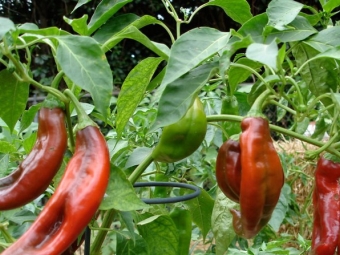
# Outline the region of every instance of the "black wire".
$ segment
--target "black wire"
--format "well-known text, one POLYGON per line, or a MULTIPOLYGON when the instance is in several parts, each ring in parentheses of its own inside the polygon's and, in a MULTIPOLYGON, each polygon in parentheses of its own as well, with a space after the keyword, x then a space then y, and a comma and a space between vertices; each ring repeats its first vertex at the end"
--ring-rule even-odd
POLYGON ((149 199, 145 198, 141 198, 143 199, 141 200, 147 204, 160 204, 171 203, 175 203, 192 199, 198 196, 199 196, 201 191, 199 187, 190 184, 173 182, 139 182, 141 183, 136 183, 135 182, 134 187, 150 187, 155 186, 176 187, 183 188, 187 189, 194 190, 194 192, 186 195, 176 197, 162 198, 153 198, 149 199))
MULTIPOLYGON (((192 190, 195 192, 185 195, 176 197, 162 198, 153 198, 149 199, 143 198, 141 200, 147 204, 158 204, 173 203, 190 200, 200 195, 201 191, 199 187, 190 184, 173 182, 139 182, 141 183, 136 183, 135 182, 134 187, 150 187, 157 186, 172 187, 176 187, 188 189, 192 190)), ((85 244, 84 255, 90 255, 90 245, 91 229, 87 226, 85 233, 85 244)))

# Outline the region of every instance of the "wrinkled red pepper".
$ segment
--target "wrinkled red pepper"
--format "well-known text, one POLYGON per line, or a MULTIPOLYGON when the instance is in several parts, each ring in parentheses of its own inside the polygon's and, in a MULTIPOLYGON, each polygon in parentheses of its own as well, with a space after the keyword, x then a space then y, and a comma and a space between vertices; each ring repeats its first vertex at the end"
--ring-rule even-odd
POLYGON ((312 237, 312 254, 319 255, 334 255, 334 254, 338 246, 337 254, 340 254, 339 246, 340 242, 339 236, 340 232, 340 162, 336 162, 323 156, 318 159, 318 161, 315 173, 315 187, 313 193, 314 219, 312 237))

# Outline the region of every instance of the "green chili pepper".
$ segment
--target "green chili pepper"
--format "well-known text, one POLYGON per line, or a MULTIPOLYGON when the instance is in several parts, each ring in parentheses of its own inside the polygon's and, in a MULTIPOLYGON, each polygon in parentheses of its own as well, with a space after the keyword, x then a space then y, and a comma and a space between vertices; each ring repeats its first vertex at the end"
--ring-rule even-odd
POLYGON ((174 222, 178 231, 179 239, 178 254, 181 255, 188 255, 189 253, 191 239, 192 229, 192 218, 191 213, 187 210, 183 208, 179 207, 176 207, 171 211, 170 216, 174 222))

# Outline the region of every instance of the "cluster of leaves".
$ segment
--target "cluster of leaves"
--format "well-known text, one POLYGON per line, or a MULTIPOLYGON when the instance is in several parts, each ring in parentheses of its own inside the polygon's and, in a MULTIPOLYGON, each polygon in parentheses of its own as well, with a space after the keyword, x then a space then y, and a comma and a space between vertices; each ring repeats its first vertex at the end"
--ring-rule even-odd
MULTIPOLYGON (((252 17, 248 2, 244 0, 212 0, 201 5, 191 12, 184 12, 184 18, 179 16, 170 1, 163 0, 164 7, 177 24, 176 36, 160 19, 148 15, 138 16, 134 13, 116 14, 132 0, 104 0, 99 3, 91 17, 86 14, 78 18, 63 18, 74 30, 73 34, 54 27, 39 29, 36 25, 28 23, 17 26, 9 19, 0 18, 0 63, 6 68, 0 72, 0 83, 2 87, 0 111, 2 133, 0 146, 2 175, 6 174, 16 166, 15 162, 29 153, 35 138, 36 125, 32 122, 40 105, 35 105, 26 110, 29 85, 63 99, 61 80, 80 98, 85 91, 90 94, 93 104, 81 104, 92 118, 103 124, 111 157, 112 166, 110 183, 100 208, 101 212, 98 222, 91 224, 94 235, 90 253, 117 254, 177 254, 179 235, 175 223, 168 214, 175 207, 183 207, 191 212, 193 227, 193 239, 202 239, 211 245, 205 254, 223 254, 227 251, 231 254, 300 254, 311 247, 307 236, 278 233, 282 223, 296 225, 297 219, 309 216, 309 212, 297 204, 289 181, 284 185, 279 202, 269 223, 252 242, 236 237, 232 227, 229 208, 238 207, 221 194, 216 185, 214 170, 217 149, 223 143, 220 121, 240 121, 244 115, 257 113, 262 109, 252 107, 265 92, 270 94, 266 103, 274 107, 279 121, 288 114, 292 116, 293 122, 289 129, 271 125, 272 130, 288 137, 293 137, 319 147, 317 151, 307 154, 312 158, 325 150, 339 157, 337 138, 339 106, 338 82, 339 40, 339 27, 332 17, 339 5, 337 0, 319 0, 321 11, 291 0, 272 0, 264 13, 252 17), (188 158, 170 165, 152 162, 148 156, 161 135, 161 128, 177 121, 184 115, 197 95, 203 100, 210 125, 204 141, 198 150, 188 158), (137 181, 153 181, 156 173, 164 175, 171 181, 192 183, 200 188, 201 194, 194 199, 173 205, 146 205, 136 194, 133 184, 137 181), (118 98, 112 97, 113 83, 112 71, 105 54, 118 46, 125 39, 136 41, 152 52, 153 56, 147 57, 137 63, 124 80, 118 98), (209 6, 221 8, 230 19, 239 24, 239 28, 225 32, 209 27, 194 28, 182 34, 180 29, 182 24, 190 23, 194 16, 209 6), (47 45, 52 51, 55 73, 50 86, 35 80, 31 73, 31 50, 38 44, 47 45), (221 98, 225 95, 236 95, 240 108, 240 116, 219 115, 221 107, 221 98), (151 40, 141 29, 158 25, 167 32, 171 46, 151 40), (316 130, 312 137, 304 136, 305 132, 311 120, 316 120, 316 130), (107 232, 115 219, 119 222, 118 229, 107 232), (322 140, 327 131, 331 138, 324 146, 322 140), (283 243, 295 243, 289 247, 281 247, 283 243)), ((51 190, 31 204, 17 210, 1 213, 2 248, 14 241, 7 235, 8 231, 14 237, 20 236, 39 211, 42 199, 54 192, 51 184, 51 190), (28 223, 20 228, 18 223, 28 223)), ((286 154, 282 154, 282 160, 287 177, 303 171, 290 168, 295 162, 286 154)), ((189 191, 174 188, 166 190, 168 196, 186 195, 189 191)), ((141 188, 136 191, 141 197, 153 197, 155 190, 141 188)), ((74 10, 86 5, 90 0, 80 0, 74 10)), ((203 254, 198 249, 192 254, 203 254)), ((310 227, 310 220, 305 224, 310 227)))

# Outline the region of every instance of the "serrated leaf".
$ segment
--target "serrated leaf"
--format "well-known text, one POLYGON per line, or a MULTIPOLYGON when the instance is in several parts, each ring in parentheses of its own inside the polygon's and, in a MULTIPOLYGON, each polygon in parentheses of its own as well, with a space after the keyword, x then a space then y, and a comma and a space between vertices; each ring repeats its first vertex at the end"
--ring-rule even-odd
POLYGON ((246 51, 246 57, 252 60, 257 61, 270 67, 276 71, 277 67, 278 47, 275 41, 273 41, 269 44, 266 44, 254 43, 249 46, 246 51))
POLYGON ((93 38, 81 36, 69 35, 71 36, 63 36, 57 37, 59 44, 56 55, 58 62, 68 78, 74 82, 77 85, 90 93, 96 107, 97 111, 101 113, 106 119, 107 115, 107 110, 109 106, 113 88, 113 79, 111 70, 105 55, 99 46, 99 45, 93 38))
POLYGON ((299 13, 303 7, 303 4, 297 2, 292 0, 274 0, 270 2, 266 11, 267 14, 269 19, 268 25, 275 28, 279 30, 284 30, 288 27, 286 26, 293 21, 299 13))
POLYGON ((15 26, 13 22, 9 19, 8 18, 0 17, 0 40, 2 40, 2 39, 5 34, 11 30, 15 30, 15 26))
POLYGON ((117 108, 116 125, 118 137, 121 137, 123 131, 128 121, 135 111, 138 105, 143 98, 147 87, 158 66, 162 60, 161 58, 154 58, 150 57, 145 59, 140 62, 130 71, 128 75, 125 79, 122 85, 121 90, 118 97, 117 104, 117 108))
POLYGON ((217 194, 215 201, 211 219, 212 229, 216 243, 216 255, 224 255, 236 235, 233 229, 232 219, 232 215, 229 210, 238 208, 240 206, 234 202, 229 199, 222 193, 220 189, 218 189, 217 194))
POLYGON ((90 35, 95 31, 102 25, 110 18, 120 9, 125 5, 128 3, 132 2, 132 0, 102 0, 97 6, 95 11, 88 25, 88 35, 90 35))
POLYGON ((8 154, 17 152, 17 148, 12 144, 6 141, 0 141, 0 153, 8 154))
POLYGON ((108 187, 106 193, 100 206, 100 210, 105 210, 114 209, 122 211, 130 211, 148 208, 149 206, 143 202, 138 198, 134 189, 131 183, 129 182, 124 173, 121 169, 111 164, 111 173, 108 187))
POLYGON ((200 89, 204 86, 211 76, 218 72, 218 62, 211 62, 200 66, 192 70, 166 86, 163 92, 159 101, 158 113, 154 125, 150 128, 150 132, 162 127, 169 125, 176 122, 186 113, 200 89))
POLYGON ((251 15, 250 7, 248 2, 244 0, 212 0, 207 3, 207 6, 213 5, 221 7, 230 18, 239 23, 242 24, 244 23, 251 18, 252 18, 252 13, 251 15))
MULTIPOLYGON (((206 237, 211 228, 211 218, 214 205, 214 201, 207 192, 203 189, 201 189, 201 192, 199 196, 190 200, 184 202, 188 207, 190 211, 192 214, 193 221, 201 231, 203 237, 204 241, 206 237)), ((185 193, 189 193, 192 191, 185 191, 185 193)))
POLYGON ((175 225, 170 216, 166 215, 157 215, 149 218, 143 221, 138 223, 137 226, 139 232, 146 242, 148 246, 149 254, 152 255, 160 254, 169 255, 178 255, 178 234, 177 229, 175 225))
POLYGON ((183 75, 197 66, 205 60, 212 56, 218 52, 226 46, 228 42, 230 37, 230 33, 226 32, 221 32, 215 29, 207 27, 193 29, 179 37, 173 45, 171 49, 170 56, 167 67, 165 75, 163 80, 161 86, 166 86, 176 80, 183 75))
POLYGON ((29 94, 29 84, 24 82, 19 81, 7 70, 2 70, 0 73, 0 82, 1 86, 0 101, 1 102, 0 107, 0 116, 5 122, 8 126, 12 132, 15 125, 19 119, 22 113, 25 109, 29 94))

